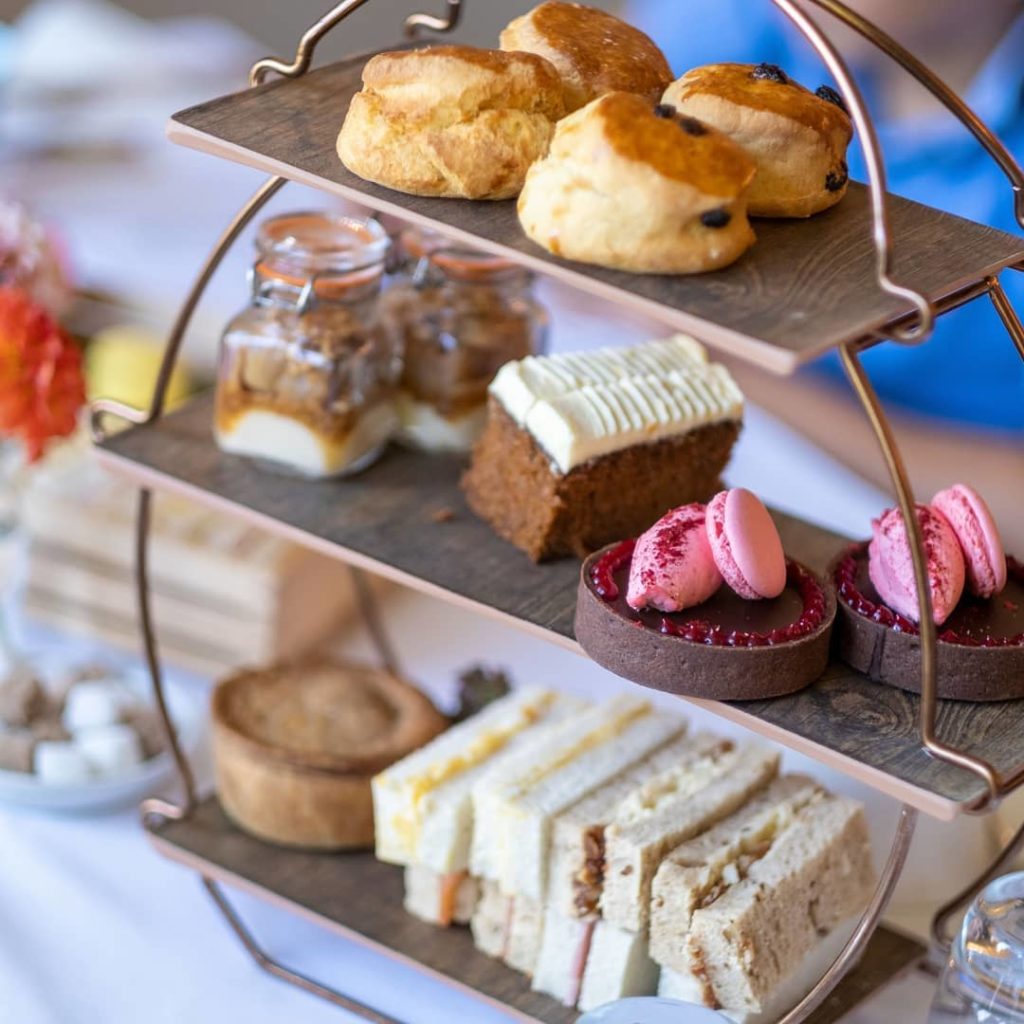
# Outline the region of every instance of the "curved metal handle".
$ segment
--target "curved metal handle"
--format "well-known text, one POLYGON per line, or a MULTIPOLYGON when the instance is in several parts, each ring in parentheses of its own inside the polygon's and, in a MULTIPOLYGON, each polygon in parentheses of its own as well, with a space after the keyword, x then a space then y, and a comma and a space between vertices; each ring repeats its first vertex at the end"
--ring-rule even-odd
MULTIPOLYGON (((876 133, 862 95, 845 62, 831 42, 812 19, 791 0, 771 0, 802 33, 818 54, 838 84, 856 127, 868 170, 868 185, 871 199, 874 241, 877 261, 877 275, 880 287, 891 295, 911 303, 917 311, 917 322, 908 327, 894 329, 890 335, 896 342, 917 343, 925 340, 932 332, 935 316, 933 307, 926 297, 914 290, 892 280, 892 256, 891 233, 886 202, 886 174, 876 133)), ((822 6, 832 0, 810 0, 822 6)))
POLYGON ((876 394, 852 345, 844 345, 839 350, 845 372, 872 426, 896 493, 908 537, 920 614, 919 624, 921 668, 919 732, 924 749, 939 759, 970 771, 984 783, 986 791, 970 810, 977 811, 992 809, 998 804, 1002 789, 999 777, 994 767, 983 759, 956 749, 940 739, 936 731, 938 693, 937 688, 937 642, 922 534, 916 513, 916 505, 908 474, 893 433, 876 394))
POLYGON ((903 804, 890 852, 874 893, 854 931, 841 951, 818 982, 795 1007, 778 1020, 778 1024, 802 1024, 826 999, 855 964, 867 946, 890 900, 903 871, 917 822, 918 811, 903 804))
POLYGON ((870 42, 877 48, 901 66, 936 97, 975 137, 1002 169, 1013 188, 1015 216, 1019 225, 1024 229, 1024 170, 1005 146, 978 115, 941 79, 912 53, 877 26, 838 0, 809 0, 815 5, 831 14, 870 42))
MULTIPOLYGON (((321 39, 339 23, 364 4, 368 0, 344 0, 326 13, 301 36, 295 56, 289 64, 277 58, 266 57, 254 64, 249 73, 249 86, 253 87, 261 85, 268 74, 272 72, 287 78, 299 77, 308 71, 316 48, 321 39)), ((412 37, 421 28, 439 32, 446 32, 455 28, 459 22, 461 11, 461 0, 446 0, 447 7, 445 16, 439 17, 426 14, 412 14, 404 22, 406 34, 412 37)))
POLYGON ((343 0, 324 15, 301 36, 294 59, 289 63, 270 57, 259 60, 249 71, 250 88, 262 84, 268 73, 273 72, 287 78, 299 77, 308 70, 316 47, 320 40, 341 21, 364 4, 368 0, 343 0))
POLYGON ((404 23, 404 32, 408 38, 415 38, 421 28, 436 32, 448 32, 454 30, 459 24, 461 17, 461 0, 446 0, 446 12, 444 16, 439 17, 422 13, 416 13, 407 17, 404 23))
POLYGON ((98 398, 89 403, 88 413, 90 434, 94 443, 101 443, 109 438, 109 432, 104 425, 104 421, 107 416, 115 417, 133 425, 142 425, 150 421, 150 412, 112 399, 98 398))

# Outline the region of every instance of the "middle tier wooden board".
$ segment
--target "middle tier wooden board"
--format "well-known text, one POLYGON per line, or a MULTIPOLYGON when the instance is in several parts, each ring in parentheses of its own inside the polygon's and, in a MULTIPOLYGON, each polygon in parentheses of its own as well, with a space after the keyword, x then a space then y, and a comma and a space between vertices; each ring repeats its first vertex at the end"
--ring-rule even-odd
MULTIPOLYGON (((219 451, 211 438, 212 397, 207 394, 153 425, 133 428, 114 436, 97 450, 101 463, 140 485, 180 493, 245 518, 327 554, 432 595, 495 616, 580 654, 572 631, 579 563, 572 559, 536 566, 468 511, 458 486, 462 461, 392 448, 376 466, 348 480, 316 482, 270 473, 219 451)), ((837 662, 813 685, 795 695, 763 701, 726 703, 694 701, 711 711, 832 766, 931 815, 950 820, 982 795, 983 785, 973 774, 930 757, 919 747, 917 696, 872 682, 837 662)), ((1024 701, 973 704, 940 701, 937 733, 955 747, 986 757, 1005 778, 1024 768, 1024 701)), ((845 540, 837 535, 789 516, 777 516, 788 553, 821 571, 845 540)))
MULTIPOLYGON (((755 220, 758 242, 732 266, 714 273, 686 276, 629 274, 556 258, 526 238, 518 224, 514 201, 483 202, 410 196, 362 180, 342 166, 334 146, 352 95, 359 89, 364 56, 344 60, 292 80, 274 80, 263 86, 213 100, 176 114, 168 126, 168 137, 174 142, 299 182, 441 232, 473 247, 505 255, 585 291, 697 335, 702 341, 777 373, 788 373, 828 349, 869 335, 913 308, 881 290, 877 283, 868 192, 864 186, 853 182, 845 199, 830 211, 806 220, 755 220)), ((936 301, 1024 259, 1024 239, 891 195, 888 199, 894 250, 894 279, 936 301)))
MULTIPOLYGON (((369 853, 323 854, 277 848, 250 837, 231 824, 213 797, 203 802, 188 820, 166 822, 150 834, 158 851, 213 880, 242 889, 310 919, 328 929, 429 974, 502 1008, 517 1020, 542 1024, 573 1024, 579 1015, 546 995, 531 991, 527 978, 476 950, 466 928, 439 929, 406 914, 402 906, 402 869, 379 862, 369 853)), ((862 959, 810 1019, 807 1024, 835 1024, 866 997, 923 956, 924 950, 917 942, 883 926, 876 931, 862 959)))

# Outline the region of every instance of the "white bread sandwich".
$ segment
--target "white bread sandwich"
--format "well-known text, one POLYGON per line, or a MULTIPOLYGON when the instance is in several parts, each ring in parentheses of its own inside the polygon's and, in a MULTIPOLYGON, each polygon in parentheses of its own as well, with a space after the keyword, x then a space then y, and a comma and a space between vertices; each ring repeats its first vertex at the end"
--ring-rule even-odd
POLYGON ((479 896, 479 882, 464 872, 441 875, 421 865, 407 865, 404 871, 404 907, 408 913, 429 923, 445 926, 452 924, 468 924, 475 909, 479 896))
POLYGON ((685 735, 678 736, 584 797, 556 817, 553 823, 546 902, 561 914, 571 917, 596 918, 604 880, 605 829, 615 821, 618 809, 654 780, 666 774, 674 775, 688 770, 697 772, 701 778, 706 778, 709 765, 724 758, 733 750, 734 743, 702 732, 692 738, 685 735))
POLYGON ((523 895, 540 903, 545 895, 551 825, 554 816, 685 730, 685 720, 654 710, 649 702, 630 696, 622 696, 580 712, 540 740, 526 745, 498 768, 492 768, 473 789, 474 820, 470 871, 477 876, 497 880, 506 895, 523 895))
POLYGON ((649 957, 646 936, 621 930, 600 919, 582 919, 560 913, 556 908, 549 906, 545 910, 542 941, 534 972, 533 989, 550 995, 567 1006, 577 1006, 582 1010, 589 1010, 620 998, 656 993, 660 968, 649 957))
POLYGON ((659 969, 649 954, 646 935, 621 930, 607 921, 598 920, 595 924, 577 1005, 580 1010, 586 1012, 621 998, 654 994, 658 988, 659 969))
POLYGON ((495 959, 504 959, 508 951, 512 909, 512 900, 502 894, 498 882, 484 878, 480 883, 479 897, 470 922, 470 927, 476 949, 495 959))
POLYGON ((575 715, 588 704, 581 700, 539 688, 522 688, 485 707, 480 713, 455 726, 375 777, 372 782, 377 858, 384 861, 401 865, 420 864, 443 876, 466 870, 473 827, 471 788, 484 772, 495 767, 546 728, 575 715))
POLYGON ((690 983, 703 1004, 739 1014, 759 1014, 820 941, 866 904, 874 881, 868 832, 860 804, 830 795, 809 779, 792 775, 775 782, 765 793, 712 830, 672 851, 660 867, 653 888, 651 947, 656 960, 690 983))
POLYGON ((545 908, 541 946, 534 973, 532 986, 534 990, 548 994, 567 1006, 575 1006, 579 997, 583 977, 589 957, 592 940, 597 921, 564 914, 556 907, 549 905, 545 908))
POLYGON ((527 897, 517 896, 512 898, 506 947, 503 959, 511 967, 529 976, 533 975, 540 954, 544 920, 544 908, 542 904, 527 897))
POLYGON ((628 932, 645 933, 649 918, 652 881, 662 860, 671 850, 728 817, 777 776, 779 756, 774 752, 754 747, 739 747, 717 758, 710 758, 699 771, 687 765, 656 777, 618 806, 615 821, 605 829, 605 873, 599 908, 604 919, 628 932))
POLYGON ((527 975, 532 975, 540 954, 545 910, 541 904, 525 897, 512 897, 504 895, 496 881, 484 879, 478 882, 480 894, 469 922, 475 946, 482 952, 527 975))

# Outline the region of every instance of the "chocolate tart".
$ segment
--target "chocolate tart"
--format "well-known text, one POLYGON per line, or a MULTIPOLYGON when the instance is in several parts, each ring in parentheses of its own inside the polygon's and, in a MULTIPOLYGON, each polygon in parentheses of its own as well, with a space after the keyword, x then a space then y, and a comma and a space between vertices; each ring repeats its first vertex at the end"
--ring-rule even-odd
POLYGON ((625 599, 634 540, 602 548, 583 563, 574 627, 578 641, 593 660, 618 675, 645 686, 684 696, 722 700, 761 699, 784 695, 805 687, 820 675, 828 663, 830 634, 836 610, 835 597, 830 587, 798 562, 787 560, 787 587, 777 599, 758 601, 744 600, 723 584, 709 601, 678 613, 631 609, 625 599))
POLYGON ((284 666, 239 672, 218 684, 212 697, 213 747, 218 796, 225 813, 241 828, 259 838, 285 846, 324 850, 372 847, 374 837, 370 778, 434 737, 448 724, 423 693, 383 670, 317 658, 284 666))
MULTIPOLYGON (((1008 557, 1007 585, 1001 593, 987 600, 965 593, 946 622, 937 628, 937 689, 939 698, 970 701, 994 701, 1024 697, 1024 565, 1008 557)), ((873 680, 916 693, 920 693, 920 637, 917 625, 883 604, 869 577, 866 542, 850 546, 831 564, 830 575, 836 587, 839 611, 835 632, 836 656, 873 680)))

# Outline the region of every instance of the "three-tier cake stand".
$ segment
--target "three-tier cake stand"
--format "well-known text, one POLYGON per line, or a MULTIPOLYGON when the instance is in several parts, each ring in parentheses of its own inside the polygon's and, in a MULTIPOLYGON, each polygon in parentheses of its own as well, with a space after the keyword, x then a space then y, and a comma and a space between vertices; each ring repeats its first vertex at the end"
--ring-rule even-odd
MULTIPOLYGON (((862 351, 878 343, 925 344, 936 316, 974 300, 991 301, 1023 360, 1024 330, 998 279, 1004 269, 1024 270, 1024 239, 887 194, 882 155, 860 91, 829 37, 795 0, 772 0, 814 46, 847 101, 867 163, 868 183, 852 184, 842 204, 812 221, 760 221, 758 245, 730 269, 692 277, 649 277, 566 263, 524 239, 512 204, 409 197, 363 181, 344 169, 335 153, 335 138, 368 53, 310 71, 317 42, 367 0, 343 0, 303 34, 292 62, 266 58, 254 65, 247 90, 177 113, 167 131, 172 141, 265 171, 270 175, 220 236, 171 329, 151 407, 144 411, 104 399, 93 404, 92 423, 101 463, 139 486, 136 559, 139 616, 154 694, 170 738, 183 792, 180 803, 150 800, 143 807, 143 822, 159 851, 194 868, 234 931, 261 967, 372 1022, 398 1024, 393 1018, 276 962, 259 947, 225 896, 220 883, 247 889, 495 1003, 524 1020, 563 1024, 577 1014, 530 990, 522 976, 476 952, 464 929, 441 931, 411 919, 400 907, 401 873, 366 854, 327 856, 272 849, 233 829, 213 799, 201 801, 167 715, 149 591, 147 546, 153 491, 177 492, 226 510, 350 564, 365 623, 383 664, 398 668, 362 572, 372 572, 515 625, 581 654, 571 629, 579 567, 570 561, 535 567, 466 511, 458 486, 459 460, 396 450, 364 474, 343 481, 313 482, 270 476, 219 452, 212 439, 212 399, 203 395, 181 410, 164 416, 167 388, 185 330, 212 274, 241 231, 287 181, 298 181, 518 262, 579 289, 658 319, 736 357, 785 376, 824 351, 836 349, 875 433, 911 534, 914 570, 921 601, 921 697, 876 684, 837 662, 811 687, 785 698, 724 704, 694 700, 712 712, 847 773, 902 802, 899 823, 876 892, 846 947, 809 994, 779 1024, 829 1023, 924 952, 920 945, 878 925, 906 859, 918 811, 943 819, 990 811, 1024 780, 1024 701, 972 705, 936 699, 935 638, 913 496, 895 438, 859 358, 862 351), (132 428, 107 434, 107 416, 130 422, 132 428), (429 513, 455 509, 454 519, 429 513)), ((806 0, 867 38, 941 100, 998 163, 1013 186, 1016 219, 1024 228, 1024 172, 998 140, 956 94, 901 45, 837 0, 806 0)), ((844 539, 800 520, 778 516, 787 552, 821 571, 844 539)), ((1005 867, 1024 844, 1023 826, 985 872, 939 910, 932 925, 934 949, 949 948, 949 922, 986 881, 1005 867)), ((418 32, 450 32, 459 24, 460 0, 448 0, 444 17, 414 13, 404 23, 411 47, 418 32)))

